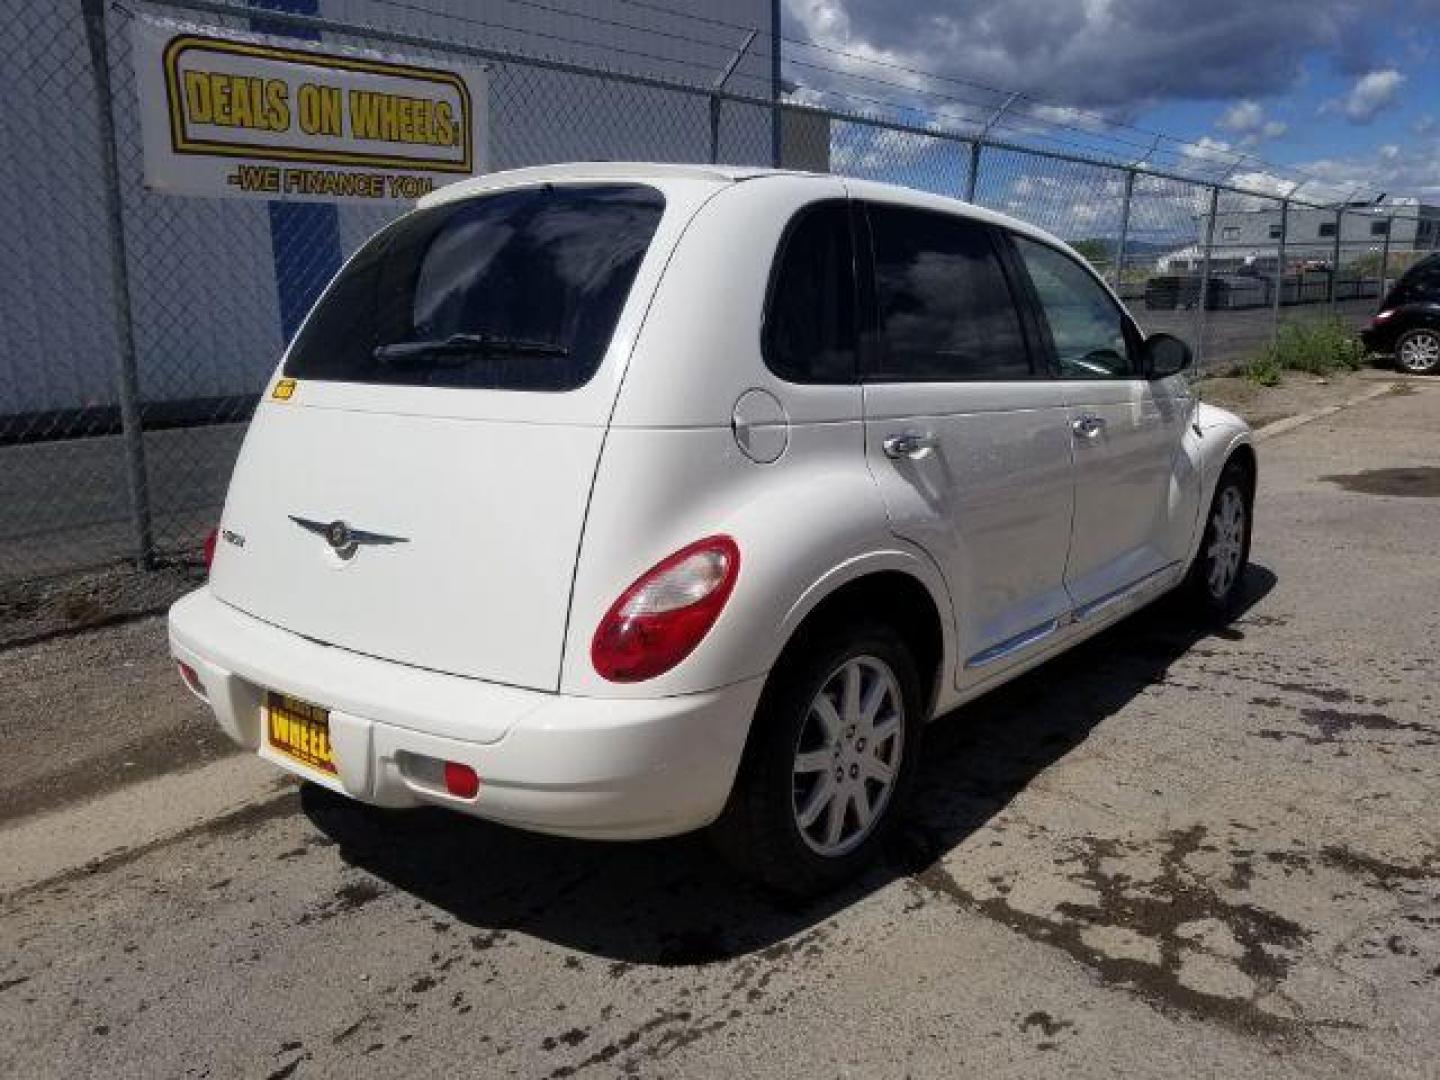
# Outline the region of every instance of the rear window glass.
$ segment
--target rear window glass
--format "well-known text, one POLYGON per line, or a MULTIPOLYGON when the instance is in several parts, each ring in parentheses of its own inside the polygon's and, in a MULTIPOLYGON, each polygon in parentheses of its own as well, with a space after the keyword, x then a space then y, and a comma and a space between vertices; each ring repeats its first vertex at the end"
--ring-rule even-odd
POLYGON ((546 391, 572 390, 590 380, 603 358, 633 280, 663 212, 663 196, 652 187, 613 185, 549 186, 497 193, 426 209, 399 220, 368 242, 321 300, 290 351, 284 374, 297 378, 381 384, 546 391))

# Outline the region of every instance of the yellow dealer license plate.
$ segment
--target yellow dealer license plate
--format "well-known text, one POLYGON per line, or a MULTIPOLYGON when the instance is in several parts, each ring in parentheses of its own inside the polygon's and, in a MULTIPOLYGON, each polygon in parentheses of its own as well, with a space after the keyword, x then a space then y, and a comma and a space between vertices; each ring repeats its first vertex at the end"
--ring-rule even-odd
POLYGON ((313 769, 332 774, 336 772, 328 731, 328 710, 286 696, 272 692, 267 695, 266 710, 267 738, 273 748, 313 769))

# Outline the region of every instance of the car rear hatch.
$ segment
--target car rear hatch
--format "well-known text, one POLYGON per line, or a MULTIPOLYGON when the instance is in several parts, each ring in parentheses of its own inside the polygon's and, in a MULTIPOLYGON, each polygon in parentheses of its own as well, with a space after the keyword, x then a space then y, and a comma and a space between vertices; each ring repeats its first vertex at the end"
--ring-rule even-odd
POLYGON ((326 292, 295 341, 248 431, 229 490, 210 586, 219 598, 244 612, 321 643, 429 669, 537 689, 557 689, 570 590, 591 484, 626 359, 669 252, 691 215, 717 186, 694 181, 653 185, 607 181, 541 184, 440 201, 400 220, 364 246, 326 292))

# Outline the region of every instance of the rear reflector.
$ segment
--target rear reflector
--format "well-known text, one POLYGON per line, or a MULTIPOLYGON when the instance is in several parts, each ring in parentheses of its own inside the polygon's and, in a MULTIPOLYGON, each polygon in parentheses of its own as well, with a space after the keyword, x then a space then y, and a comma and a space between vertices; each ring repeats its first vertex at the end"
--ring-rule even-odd
POLYGON ((472 767, 460 763, 448 761, 444 763, 443 774, 446 791, 453 796, 465 799, 472 799, 477 795, 480 785, 480 778, 472 767))
POLYGON ((207 699, 207 693, 195 670, 185 662, 176 660, 177 667, 182 679, 191 692, 202 699, 207 699))
POLYGON ((207 573, 211 570, 215 555, 219 533, 219 529, 211 529, 205 538, 204 545, 204 563, 207 573))

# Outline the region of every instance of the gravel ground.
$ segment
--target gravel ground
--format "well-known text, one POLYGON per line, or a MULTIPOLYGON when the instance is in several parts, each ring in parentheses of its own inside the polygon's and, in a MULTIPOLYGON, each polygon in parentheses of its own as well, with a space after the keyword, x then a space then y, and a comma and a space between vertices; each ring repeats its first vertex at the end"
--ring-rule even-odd
MULTIPOLYGON (((1248 609, 1232 627, 1208 634, 1161 604, 933 727, 918 801, 884 866, 854 888, 817 905, 780 905, 726 873, 699 839, 612 846, 538 838, 435 812, 381 813, 276 780, 250 757, 226 758, 13 819, 0 833, 0 1073, 18 1076, 592 1076, 1433 1076, 1440 1045, 1440 746, 1434 642, 1440 639, 1440 566, 1422 540, 1440 534, 1440 381, 1376 398, 1266 442, 1248 609), (226 791, 223 804, 194 821, 195 790, 226 791)), ((201 713, 160 660, 158 624, 139 623, 0 653, 0 686, 30 685, 31 704, 0 703, 7 747, 22 738, 85 747, 92 729, 200 731, 201 713), (59 709, 79 681, 95 728, 59 709)))
POLYGON ((0 651, 127 622, 165 611, 172 601, 203 582, 203 570, 196 564, 178 563, 143 572, 126 564, 52 578, 0 584, 0 651))
POLYGON ((232 743, 176 692, 178 680, 169 657, 163 617, 152 616, 94 632, 55 638, 29 647, 0 652, 0 682, 5 699, 0 708, 0 741, 7 749, 4 776, 0 783, 0 823, 67 803, 81 801, 108 790, 184 767, 193 767, 236 751, 232 743))
POLYGON ((1399 375, 1391 371, 1368 369, 1357 372, 1339 372, 1322 378, 1297 372, 1286 372, 1279 386, 1264 387, 1242 377, 1226 376, 1207 377, 1198 385, 1202 399, 1240 414, 1257 429, 1277 421, 1349 401, 1377 386, 1406 387, 1424 383, 1416 377, 1399 375))

